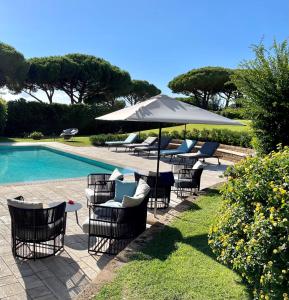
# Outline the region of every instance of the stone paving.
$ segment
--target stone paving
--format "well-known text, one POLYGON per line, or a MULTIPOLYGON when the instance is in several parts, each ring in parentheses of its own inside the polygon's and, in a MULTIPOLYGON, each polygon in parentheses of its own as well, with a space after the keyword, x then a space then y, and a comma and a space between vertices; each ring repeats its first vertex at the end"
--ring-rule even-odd
MULTIPOLYGON (((71 299, 78 295, 81 291, 106 265, 113 257, 106 255, 89 255, 87 251, 87 236, 83 233, 81 228, 76 222, 75 213, 68 213, 64 251, 57 256, 35 261, 31 260, 25 261, 16 259, 12 256, 11 247, 10 217, 5 200, 22 194, 27 200, 37 200, 47 204, 56 201, 65 201, 72 199, 82 203, 83 207, 78 213, 80 225, 88 215, 84 193, 86 185, 86 177, 77 179, 29 183, 25 184, 4 185, 0 186, 0 299, 71 299)), ((55 148, 87 157, 107 162, 119 166, 132 168, 141 171, 156 170, 156 160, 139 157, 123 152, 114 152, 104 148, 96 147, 74 147, 55 142, 45 144, 55 148)), ((209 159, 202 177, 201 188, 205 188, 224 180, 219 177, 230 163, 223 161, 221 166, 216 165, 216 160, 209 159)), ((161 170, 171 170, 171 165, 166 162, 161 162, 161 170)), ((171 206, 177 205, 180 201, 173 193, 171 206)), ((155 219, 149 212, 149 219, 152 223, 155 219)))

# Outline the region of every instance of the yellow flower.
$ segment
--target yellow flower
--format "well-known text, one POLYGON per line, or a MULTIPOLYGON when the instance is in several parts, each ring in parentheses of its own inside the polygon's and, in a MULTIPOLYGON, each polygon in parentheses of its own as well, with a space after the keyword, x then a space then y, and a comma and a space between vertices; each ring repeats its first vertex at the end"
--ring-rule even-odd
POLYGON ((270 267, 274 264, 273 263, 272 261, 269 261, 268 264, 270 267))

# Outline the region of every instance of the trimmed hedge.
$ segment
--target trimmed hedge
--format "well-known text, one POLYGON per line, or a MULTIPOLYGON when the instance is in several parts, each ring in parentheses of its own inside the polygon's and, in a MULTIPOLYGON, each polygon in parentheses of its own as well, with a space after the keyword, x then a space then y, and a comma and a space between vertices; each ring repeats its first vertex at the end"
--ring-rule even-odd
POLYGON ((129 135, 125 134, 98 134, 100 135, 96 135, 90 136, 90 142, 95 146, 104 146, 106 141, 112 141, 123 140, 129 135))
POLYGON ((254 299, 289 299, 289 225, 289 148, 285 147, 278 152, 273 152, 267 156, 248 158, 240 163, 228 169, 226 173, 228 180, 222 190, 223 204, 221 210, 217 216, 209 234, 209 243, 218 260, 238 271, 253 289, 254 299))
POLYGON ((5 128, 7 119, 7 102, 4 100, 0 98, 0 134, 2 134, 5 128))
POLYGON ((226 107, 228 108, 224 108, 219 114, 225 117, 232 119, 242 119, 246 118, 246 113, 244 108, 240 108, 226 107))
MULTIPOLYGON (((52 104, 35 102, 33 101, 26 101, 23 99, 14 101, 8 101, 8 118, 4 132, 5 136, 14 136, 21 137, 26 136, 30 133, 36 131, 41 131, 45 136, 54 135, 59 135, 63 129, 70 128, 79 128, 79 135, 89 135, 99 133, 108 133, 129 132, 131 129, 131 123, 125 122, 114 122, 98 121, 94 119, 97 117, 122 108, 124 103, 117 102, 117 105, 113 108, 103 105, 93 105, 79 104, 71 105, 54 103, 52 104)), ((144 130, 154 127, 150 124, 144 123, 134 123, 134 130, 144 130)), ((0 130, 1 128, 1 121, 0 123, 0 130)))
MULTIPOLYGON (((200 141, 216 141, 220 143, 231 145, 244 147, 249 148, 251 147, 252 135, 248 132, 239 132, 225 129, 221 129, 205 130, 207 129, 199 130, 195 129, 186 133, 186 139, 192 139, 200 141)), ((121 140, 125 139, 127 135, 102 134, 100 135, 95 135, 90 137, 90 141, 91 141, 93 145, 99 146, 104 145, 105 141, 121 140)), ((175 139, 184 139, 184 132, 180 132, 176 131, 170 132, 163 131, 162 135, 170 136, 175 139)), ((146 133, 141 133, 140 140, 144 140, 147 136, 157 136, 157 133, 153 132, 146 133)))

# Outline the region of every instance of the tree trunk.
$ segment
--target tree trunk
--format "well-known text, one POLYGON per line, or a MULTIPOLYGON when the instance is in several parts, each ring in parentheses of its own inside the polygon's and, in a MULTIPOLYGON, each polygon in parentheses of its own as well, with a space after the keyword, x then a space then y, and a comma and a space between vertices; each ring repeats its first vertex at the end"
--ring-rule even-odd
POLYGON ((32 97, 38 101, 38 102, 43 103, 43 101, 38 98, 31 93, 24 90, 22 91, 24 92, 32 97))

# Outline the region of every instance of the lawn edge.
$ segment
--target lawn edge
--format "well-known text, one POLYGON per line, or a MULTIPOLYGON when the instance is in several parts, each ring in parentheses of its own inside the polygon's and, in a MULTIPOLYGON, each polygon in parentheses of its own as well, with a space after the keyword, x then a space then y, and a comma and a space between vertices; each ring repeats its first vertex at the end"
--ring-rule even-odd
POLYGON ((148 229, 131 242, 128 246, 111 260, 97 275, 85 288, 76 298, 78 300, 83 300, 92 299, 101 289, 104 285, 112 281, 116 277, 117 271, 131 261, 131 257, 132 257, 139 251, 160 232, 178 216, 182 213, 189 209, 189 208, 193 202, 197 202, 201 196, 205 196, 210 190, 214 188, 218 188, 222 183, 218 183, 207 188, 201 191, 197 197, 190 197, 179 204, 175 207, 169 210, 170 213, 167 213, 163 216, 159 217, 159 221, 156 222, 148 229))

